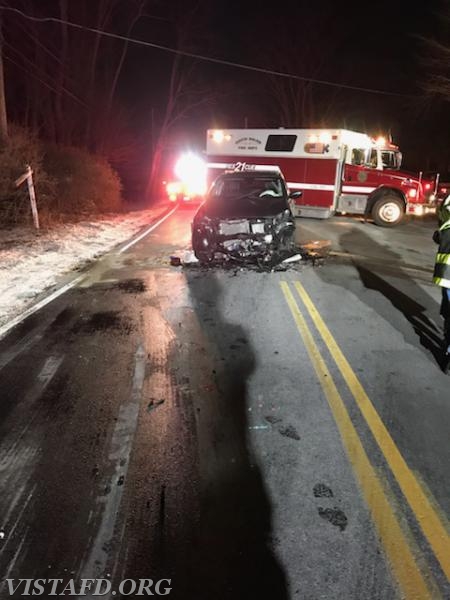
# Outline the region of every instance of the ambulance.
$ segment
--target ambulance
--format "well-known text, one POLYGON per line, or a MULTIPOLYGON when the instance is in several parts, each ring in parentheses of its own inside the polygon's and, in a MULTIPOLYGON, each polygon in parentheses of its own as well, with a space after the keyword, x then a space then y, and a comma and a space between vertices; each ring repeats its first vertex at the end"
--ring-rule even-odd
POLYGON ((359 214, 372 218, 378 226, 392 227, 400 223, 406 214, 421 215, 436 211, 437 176, 424 178, 421 173, 411 173, 401 169, 402 155, 398 147, 384 138, 374 139, 364 133, 342 129, 208 129, 207 134, 206 149, 209 183, 220 173, 229 169, 278 168, 282 171, 290 191, 301 191, 302 195, 296 200, 293 209, 296 217, 327 218, 334 214, 359 214))

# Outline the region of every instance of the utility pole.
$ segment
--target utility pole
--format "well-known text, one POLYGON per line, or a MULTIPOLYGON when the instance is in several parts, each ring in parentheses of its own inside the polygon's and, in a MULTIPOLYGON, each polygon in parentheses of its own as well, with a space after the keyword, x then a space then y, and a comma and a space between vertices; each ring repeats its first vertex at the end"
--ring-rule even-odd
POLYGON ((2 22, 0 16, 0 144, 3 145, 6 143, 8 136, 7 115, 6 108, 5 90, 4 81, 3 56, 3 43, 2 22))

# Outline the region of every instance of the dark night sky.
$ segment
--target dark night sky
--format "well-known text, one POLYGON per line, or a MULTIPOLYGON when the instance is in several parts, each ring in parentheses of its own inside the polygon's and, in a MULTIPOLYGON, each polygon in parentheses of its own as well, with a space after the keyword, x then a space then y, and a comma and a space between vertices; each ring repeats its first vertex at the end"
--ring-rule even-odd
MULTIPOLYGON (((148 1, 148 12, 163 18, 141 18, 132 30, 131 37, 175 47, 176 39, 172 14, 179 7, 178 17, 190 14, 194 6, 202 6, 186 34, 188 49, 195 53, 333 82, 406 94, 414 98, 403 98, 342 89, 316 84, 312 87, 312 122, 327 127, 345 127, 373 134, 390 131, 403 151, 405 166, 416 169, 450 169, 449 107, 437 101, 424 103, 420 84, 426 72, 421 57, 425 50, 418 37, 446 39, 441 36, 443 25, 442 15, 449 4, 448 0, 429 0, 425 2, 379 0, 369 3, 353 0, 338 2, 331 0, 281 0, 267 4, 257 0, 177 0, 161 3, 148 1)), ((190 145, 197 149, 203 149, 207 127, 243 127, 246 117, 250 127, 279 127, 280 115, 269 89, 269 82, 266 75, 200 61, 196 65, 196 81, 206 93, 214 92, 214 100, 195 111, 179 123, 171 138, 178 147, 190 145)), ((118 95, 128 117, 131 134, 139 141, 142 164, 147 168, 151 155, 152 121, 156 132, 164 114, 169 73, 173 55, 163 51, 131 44, 119 82, 118 95)), ((73 0, 69 4, 72 20, 80 20, 84 8, 91 25, 94 21, 99 1, 73 0)), ((30 0, 20 0, 16 5, 42 15, 58 15, 58 1, 42 0, 34 5, 30 0)), ((132 0, 117 0, 115 19, 107 27, 123 34, 125 17, 132 0)), ((50 47, 54 42, 49 36, 53 32, 58 36, 58 24, 38 27, 50 47)), ((83 36, 93 35, 74 31, 73 35, 83 43, 83 36)), ((312 125, 296 119, 294 127, 307 127, 312 125)), ((102 52, 109 52, 109 41, 104 41, 102 52)), ((16 91, 10 103, 20 100, 16 91)), ((184 59, 184 66, 189 67, 191 59, 184 59)))
MULTIPOLYGON (((315 54, 324 60, 320 72, 314 73, 306 60, 301 73, 297 68, 298 74, 347 84, 415 95, 420 94, 419 82, 424 73, 420 60, 421 45, 416 36, 432 37, 439 24, 438 15, 445 3, 435 0, 424 3, 380 0, 369 4, 350 0, 344 3, 322 0, 311 2, 282 0, 267 7, 256 0, 241 1, 236 0, 220 1, 215 0, 206 22, 210 40, 193 40, 198 53, 259 66, 270 66, 270 52, 275 38, 286 36, 301 44, 304 38, 311 39, 315 54), (259 40, 267 55, 263 61, 254 41, 259 40)), ((264 79, 262 75, 236 69, 203 63, 198 66, 205 83, 227 85, 227 94, 217 98, 215 104, 182 124, 199 143, 203 143, 205 128, 212 126, 242 127, 246 116, 250 126, 279 126, 267 105, 271 103, 264 91, 264 79)), ((442 122, 434 123, 426 113, 418 117, 414 102, 393 97, 344 90, 340 95, 350 117, 345 123, 349 128, 373 130, 391 130, 395 140, 402 145, 407 163, 409 154, 411 163, 425 161, 430 137, 435 131, 442 131, 442 122), (422 144, 423 152, 417 147, 422 144)), ((149 119, 148 96, 152 96, 151 88, 159 88, 165 79, 168 57, 159 51, 134 48, 130 54, 122 81, 122 91, 130 105, 137 109, 138 119, 149 119)), ((137 37, 153 39, 152 25, 143 23, 134 32, 137 37)), ((171 44, 170 26, 164 31, 164 25, 158 28, 159 41, 171 44)), ((317 85, 315 89, 318 99, 334 93, 333 88, 317 85)), ((343 125, 346 111, 341 111, 330 125, 343 125)), ((160 109, 160 100, 153 98, 153 105, 157 114, 160 109)))

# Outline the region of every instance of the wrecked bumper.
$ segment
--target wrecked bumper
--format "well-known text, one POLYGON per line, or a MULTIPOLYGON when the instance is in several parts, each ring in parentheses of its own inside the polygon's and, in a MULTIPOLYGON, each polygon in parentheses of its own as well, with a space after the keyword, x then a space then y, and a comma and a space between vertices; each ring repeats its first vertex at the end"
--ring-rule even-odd
POLYGON ((279 223, 277 227, 272 220, 268 221, 258 220, 253 221, 247 220, 221 221, 214 223, 209 223, 205 226, 193 225, 193 246, 197 256, 201 261, 206 252, 210 259, 225 257, 239 259, 257 259, 270 260, 274 254, 286 249, 293 244, 295 226, 293 222, 279 223))
POLYGON ((274 239, 273 234, 265 234, 267 235, 251 237, 250 236, 242 237, 223 237, 221 236, 217 238, 215 251, 227 255, 236 256, 242 258, 270 256, 279 246, 278 240, 274 239))

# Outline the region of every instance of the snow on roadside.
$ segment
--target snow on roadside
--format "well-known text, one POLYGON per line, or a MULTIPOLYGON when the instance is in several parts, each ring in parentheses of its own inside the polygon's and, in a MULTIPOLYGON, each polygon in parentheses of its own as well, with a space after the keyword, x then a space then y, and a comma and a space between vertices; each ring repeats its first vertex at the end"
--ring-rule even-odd
POLYGON ((151 222, 164 211, 164 204, 152 209, 99 218, 94 220, 60 225, 50 229, 37 232, 30 228, 17 228, 10 230, 0 230, 0 326, 27 308, 36 296, 56 283, 61 275, 66 274, 88 261, 94 259, 107 252, 120 243, 127 240, 151 222))

